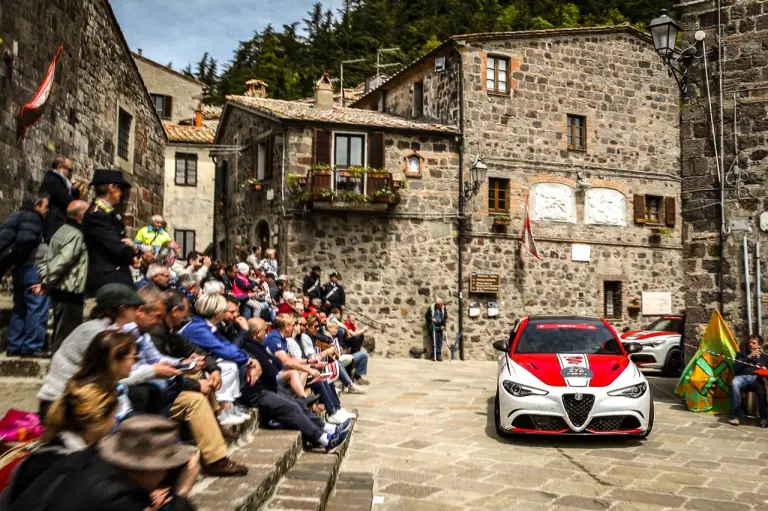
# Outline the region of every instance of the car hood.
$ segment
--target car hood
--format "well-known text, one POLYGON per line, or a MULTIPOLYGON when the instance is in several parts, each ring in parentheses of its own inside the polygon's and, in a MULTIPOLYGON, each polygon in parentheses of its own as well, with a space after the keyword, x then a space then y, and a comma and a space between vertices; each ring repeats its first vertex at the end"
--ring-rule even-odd
POLYGON ((531 374, 547 386, 558 387, 605 387, 611 385, 623 372, 630 363, 629 358, 623 355, 611 355, 563 354, 513 354, 510 359, 531 374))
POLYGON ((634 332, 627 332, 622 336, 622 340, 626 342, 636 342, 658 340, 665 337, 671 336, 675 336, 679 337, 680 333, 671 331, 636 331, 634 332))

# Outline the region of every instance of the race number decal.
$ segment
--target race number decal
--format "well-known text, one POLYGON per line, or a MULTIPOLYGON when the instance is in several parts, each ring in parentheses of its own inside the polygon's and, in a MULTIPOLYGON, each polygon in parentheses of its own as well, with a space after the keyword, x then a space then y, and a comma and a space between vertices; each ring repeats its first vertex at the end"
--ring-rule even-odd
POLYGON ((587 387, 591 379, 595 375, 589 367, 588 357, 584 354, 558 354, 558 359, 561 369, 560 373, 569 387, 587 387))

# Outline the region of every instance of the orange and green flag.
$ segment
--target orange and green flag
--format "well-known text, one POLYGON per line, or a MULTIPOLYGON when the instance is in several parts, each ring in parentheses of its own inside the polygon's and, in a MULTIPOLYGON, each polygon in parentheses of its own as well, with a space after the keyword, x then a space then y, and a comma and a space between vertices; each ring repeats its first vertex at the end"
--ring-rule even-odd
POLYGON ((733 377, 733 361, 738 350, 738 346, 729 328, 718 311, 715 309, 704 332, 697 351, 683 372, 675 391, 680 396, 684 398, 689 410, 696 412, 703 412, 715 414, 722 414, 730 412, 731 400, 731 384, 733 377))

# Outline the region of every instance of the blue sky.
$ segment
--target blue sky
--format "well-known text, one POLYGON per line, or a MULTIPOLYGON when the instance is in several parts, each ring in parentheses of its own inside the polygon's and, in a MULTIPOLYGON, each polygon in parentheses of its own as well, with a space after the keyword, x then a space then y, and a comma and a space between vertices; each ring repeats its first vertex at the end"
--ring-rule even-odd
MULTIPOLYGON (((239 41, 251 38, 254 31, 260 30, 270 23, 277 27, 306 18, 315 0, 111 0, 112 6, 131 49, 135 51, 141 47, 145 56, 164 64, 172 62, 174 69, 180 70, 188 63, 196 63, 206 50, 219 61, 219 70, 230 58, 239 41)), ((325 8, 332 8, 335 14, 342 0, 321 0, 325 8)))

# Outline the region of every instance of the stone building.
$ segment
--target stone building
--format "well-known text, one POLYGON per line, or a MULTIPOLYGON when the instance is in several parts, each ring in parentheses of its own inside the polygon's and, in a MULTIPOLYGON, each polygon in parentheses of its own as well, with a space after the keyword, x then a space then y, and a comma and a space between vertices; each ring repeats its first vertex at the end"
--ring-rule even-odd
POLYGON ((2 62, 0 66, 0 156, 3 177, 0 181, 0 218, 17 208, 23 195, 37 189, 44 173, 57 153, 73 158, 76 178, 89 179, 94 168, 119 167, 125 171, 134 184, 130 202, 126 207, 126 225, 132 229, 146 223, 153 212, 162 210, 164 189, 163 163, 166 139, 161 125, 108 0, 74 0, 65 4, 43 0, 7 0, 0 7, 0 30, 2 62), (41 83, 51 60, 62 42, 64 47, 56 68, 54 86, 46 112, 38 122, 28 130, 24 140, 19 141, 16 122, 20 106, 29 101, 41 83))
MULTIPOLYGON (((313 262, 341 271, 347 287, 350 308, 362 312, 376 329, 377 351, 398 356, 426 342, 423 325, 424 309, 438 297, 445 299, 454 318, 447 331, 450 343, 455 339, 457 306, 459 162, 463 160, 465 180, 478 156, 488 167, 488 178, 467 205, 463 292, 465 303, 477 302, 483 311, 475 318, 465 313, 465 347, 468 358, 493 357, 490 341, 507 336, 514 318, 531 313, 580 313, 606 315, 618 328, 640 326, 659 313, 679 311, 683 305, 682 291, 679 150, 679 106, 676 86, 657 57, 647 36, 628 26, 456 36, 412 64, 345 110, 317 108, 294 112, 275 100, 229 97, 217 141, 244 147, 237 161, 228 162, 229 181, 241 179, 251 163, 248 148, 264 134, 273 137, 273 165, 283 165, 271 189, 233 197, 233 233, 243 245, 258 235, 259 223, 250 223, 247 214, 255 208, 286 217, 279 230, 270 231, 290 275, 300 277, 313 262), (352 142, 323 125, 365 114, 371 116, 369 132, 356 146, 370 145, 365 157, 376 152, 375 131, 384 130, 385 166, 402 186, 400 203, 380 212, 356 213, 336 194, 330 202, 319 201, 312 188, 318 180, 317 163, 346 154, 352 142), (522 252, 519 242, 527 197, 541 262, 522 252), (275 123, 304 123, 302 139, 283 138, 281 128, 263 123, 270 115, 275 123), (314 199, 310 207, 294 208, 288 189, 307 178, 299 199, 314 199), (473 274, 489 276, 495 292, 470 286, 473 274), (501 315, 488 318, 488 303, 497 301, 501 315), (405 123, 416 123, 431 131, 417 134, 405 123), (277 201, 266 204, 258 193, 277 201), (280 180, 280 174, 301 176, 280 180)), ((332 179, 338 180, 339 162, 331 159, 332 179)))
POLYGON ((168 142, 165 153, 165 202, 161 212, 184 257, 192 250, 204 251, 213 241, 213 220, 215 165, 210 154, 221 109, 202 105, 205 84, 145 57, 140 50, 133 57, 146 85, 158 116, 162 118, 168 142))
MULTIPOLYGON (((766 197, 768 156, 768 3, 754 0, 722 2, 721 12, 716 9, 720 2, 688 1, 679 6, 684 43, 694 43, 694 32, 704 30, 709 68, 705 71, 703 58, 694 59, 690 70, 691 84, 690 99, 683 104, 681 131, 685 248, 684 257, 687 321, 687 339, 697 339, 713 310, 720 309, 740 342, 748 332, 747 303, 752 305, 753 331, 758 332, 758 315, 765 321, 768 304, 761 304, 762 313, 758 314, 755 250, 757 245, 765 242, 768 225, 766 197), (748 268, 751 275, 749 294, 746 286, 743 241, 746 236, 749 249, 748 268), (718 167, 725 170, 724 209, 720 206, 720 185, 718 167), (726 233, 721 237, 723 220, 726 233), (710 104, 713 116, 710 122, 710 104)), ((768 287, 765 267, 762 263, 761 289, 768 287)), ((702 45, 697 43, 697 55, 702 56, 702 45)))

